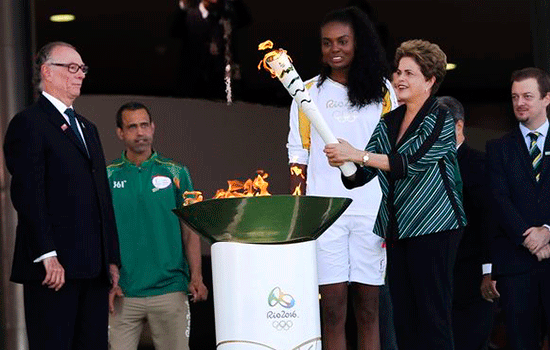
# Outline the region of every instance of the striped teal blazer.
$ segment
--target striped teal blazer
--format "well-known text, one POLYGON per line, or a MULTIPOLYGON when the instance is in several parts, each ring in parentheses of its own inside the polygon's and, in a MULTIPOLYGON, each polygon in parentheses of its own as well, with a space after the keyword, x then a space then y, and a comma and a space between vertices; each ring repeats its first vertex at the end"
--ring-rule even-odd
POLYGON ((368 182, 378 175, 383 196, 373 233, 388 239, 400 239, 414 237, 449 230, 456 229, 467 225, 462 203, 462 183, 458 166, 454 122, 451 113, 444 107, 440 106, 435 98, 431 97, 425 103, 401 138, 397 143, 398 132, 406 110, 405 104, 386 114, 377 126, 366 148, 369 152, 388 155, 391 170, 387 172, 369 167, 359 167, 353 180, 343 177, 344 185, 348 188, 358 187, 368 182))

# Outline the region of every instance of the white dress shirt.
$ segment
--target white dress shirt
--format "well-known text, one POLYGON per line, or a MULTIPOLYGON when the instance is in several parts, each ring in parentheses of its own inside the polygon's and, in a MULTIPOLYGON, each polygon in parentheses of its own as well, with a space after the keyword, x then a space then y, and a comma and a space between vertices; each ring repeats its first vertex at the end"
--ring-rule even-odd
POLYGON ((537 145, 541 152, 544 158, 544 146, 546 137, 548 133, 549 123, 547 119, 540 127, 535 130, 531 130, 529 129, 521 123, 519 123, 519 127, 522 134, 528 150, 530 149, 531 145, 531 138, 528 134, 535 131, 539 133, 537 140, 537 145))

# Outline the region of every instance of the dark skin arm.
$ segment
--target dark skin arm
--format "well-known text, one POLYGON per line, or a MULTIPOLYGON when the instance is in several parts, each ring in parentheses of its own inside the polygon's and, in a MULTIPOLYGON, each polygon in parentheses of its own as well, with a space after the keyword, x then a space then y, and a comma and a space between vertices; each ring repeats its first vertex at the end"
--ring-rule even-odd
POLYGON ((192 231, 193 230, 180 219, 180 224, 184 246, 190 271, 189 292, 191 295, 190 301, 195 302, 207 300, 208 292, 207 287, 204 285, 202 276, 200 239, 198 235, 192 231))

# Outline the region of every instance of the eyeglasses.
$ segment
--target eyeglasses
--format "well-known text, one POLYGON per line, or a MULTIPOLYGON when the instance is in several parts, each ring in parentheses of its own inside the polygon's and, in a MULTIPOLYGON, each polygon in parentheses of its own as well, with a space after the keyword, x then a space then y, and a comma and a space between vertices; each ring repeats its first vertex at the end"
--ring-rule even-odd
POLYGON ((77 73, 80 68, 85 75, 89 71, 89 67, 85 65, 79 65, 75 63, 48 63, 51 65, 59 66, 67 68, 70 73, 77 73))

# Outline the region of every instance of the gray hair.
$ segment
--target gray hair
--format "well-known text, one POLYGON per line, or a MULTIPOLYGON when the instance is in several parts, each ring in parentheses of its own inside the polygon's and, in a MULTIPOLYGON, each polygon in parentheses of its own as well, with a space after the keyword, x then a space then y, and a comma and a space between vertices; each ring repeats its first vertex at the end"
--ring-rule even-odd
POLYGON ((70 44, 60 41, 51 42, 43 46, 36 54, 33 66, 33 85, 36 91, 40 94, 43 90, 43 85, 41 73, 41 66, 45 63, 51 58, 51 54, 54 49, 58 47, 63 46, 68 47, 76 51, 76 48, 70 44))
POLYGON ((442 96, 437 99, 439 104, 448 108, 453 117, 453 119, 455 123, 459 121, 460 120, 464 121, 465 119, 464 107, 463 106, 456 98, 449 96, 442 96))

